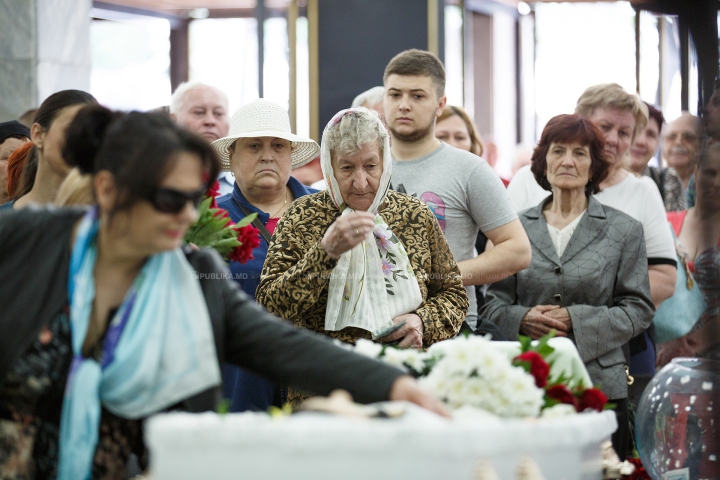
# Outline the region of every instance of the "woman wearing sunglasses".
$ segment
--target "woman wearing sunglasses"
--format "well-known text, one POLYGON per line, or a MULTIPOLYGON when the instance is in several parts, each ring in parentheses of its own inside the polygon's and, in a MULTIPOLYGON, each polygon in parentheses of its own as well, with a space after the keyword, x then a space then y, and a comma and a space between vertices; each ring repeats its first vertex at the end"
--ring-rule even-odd
POLYGON ((0 478, 123 479, 129 454, 143 458, 142 420, 155 412, 176 408, 194 411, 215 409, 222 361, 229 361, 281 383, 326 395, 333 388, 345 388, 359 401, 404 399, 443 411, 413 380, 393 368, 354 354, 277 319, 259 307, 229 279, 229 272, 215 251, 183 249, 182 236, 197 217, 196 205, 220 169, 213 150, 202 139, 174 125, 170 119, 154 114, 114 112, 92 105, 80 111, 68 130, 64 157, 84 173, 92 173, 96 203, 91 209, 25 209, 0 216, 0 478))

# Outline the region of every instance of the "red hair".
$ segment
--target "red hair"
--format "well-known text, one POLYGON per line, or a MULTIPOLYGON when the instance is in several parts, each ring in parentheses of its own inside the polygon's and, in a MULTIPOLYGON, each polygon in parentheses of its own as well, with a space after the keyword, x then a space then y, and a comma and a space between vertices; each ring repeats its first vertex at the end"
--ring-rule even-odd
POLYGON ((553 190, 546 177, 547 161, 547 155, 552 143, 561 144, 577 143, 589 147, 591 160, 590 177, 585 189, 586 195, 594 194, 600 191, 599 185, 606 177, 609 171, 609 165, 604 155, 604 138, 600 130, 593 123, 577 114, 561 114, 549 120, 544 129, 539 143, 533 153, 531 161, 531 169, 539 185, 547 190, 553 190))
POLYGON ((28 141, 12 152, 8 158, 7 173, 7 182, 6 189, 10 198, 14 198, 14 194, 18 187, 24 166, 30 150, 34 147, 33 143, 28 141))

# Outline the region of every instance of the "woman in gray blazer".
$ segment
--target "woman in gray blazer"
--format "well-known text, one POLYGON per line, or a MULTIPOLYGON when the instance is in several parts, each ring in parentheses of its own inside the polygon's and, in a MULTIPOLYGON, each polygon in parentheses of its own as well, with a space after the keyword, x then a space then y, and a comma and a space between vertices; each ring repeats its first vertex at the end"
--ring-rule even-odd
POLYGON ((520 333, 536 339, 552 330, 574 341, 592 379, 616 406, 619 427, 612 440, 619 457, 624 459, 628 443, 626 362, 622 346, 650 325, 655 310, 650 294, 644 237, 641 223, 620 211, 601 204, 593 197, 608 172, 608 165, 604 158, 602 134, 593 124, 577 115, 558 115, 548 122, 532 158, 532 171, 539 184, 553 193, 538 205, 521 213, 520 218, 532 245, 532 262, 528 268, 490 286, 481 316, 490 320, 512 339, 520 333))

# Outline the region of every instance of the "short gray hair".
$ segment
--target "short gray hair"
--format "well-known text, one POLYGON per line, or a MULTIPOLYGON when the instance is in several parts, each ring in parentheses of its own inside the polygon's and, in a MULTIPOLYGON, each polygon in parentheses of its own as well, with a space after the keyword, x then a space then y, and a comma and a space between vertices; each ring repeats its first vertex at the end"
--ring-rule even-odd
POLYGON ((359 151, 365 144, 373 142, 377 143, 382 157, 384 148, 384 138, 388 135, 377 113, 364 107, 359 107, 348 112, 336 123, 328 127, 323 135, 322 142, 327 145, 331 158, 335 158, 339 155, 350 155, 359 151))
POLYGON ((212 85, 197 81, 182 82, 173 93, 171 97, 170 108, 170 113, 174 114, 181 110, 183 105, 183 99, 186 93, 198 87, 205 87, 213 89, 221 95, 227 106, 229 103, 227 95, 220 89, 212 85))
POLYGON ((382 102, 385 90, 384 86, 376 86, 356 96, 352 103, 352 108, 363 107, 367 105, 371 107, 378 103, 382 102))

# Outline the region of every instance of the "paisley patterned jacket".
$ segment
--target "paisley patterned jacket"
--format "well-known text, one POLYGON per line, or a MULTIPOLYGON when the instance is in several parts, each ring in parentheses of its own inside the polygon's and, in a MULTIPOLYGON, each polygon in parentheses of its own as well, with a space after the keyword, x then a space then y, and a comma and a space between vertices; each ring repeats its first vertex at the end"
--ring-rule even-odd
MULTIPOLYGON (((370 332, 361 329, 350 327, 337 331, 324 331, 324 323, 330 275, 337 262, 327 255, 320 242, 328 228, 340 215, 328 192, 324 191, 297 199, 280 220, 273 235, 255 298, 271 312, 302 327, 323 333, 351 344, 358 338, 370 338, 370 332)), ((393 191, 389 191, 379 213, 402 243, 407 253, 419 284, 424 303, 414 312, 423 320, 424 332, 423 343, 425 347, 439 341, 453 337, 458 333, 468 309, 468 300, 458 267, 435 217, 425 204, 413 197, 393 191)))

